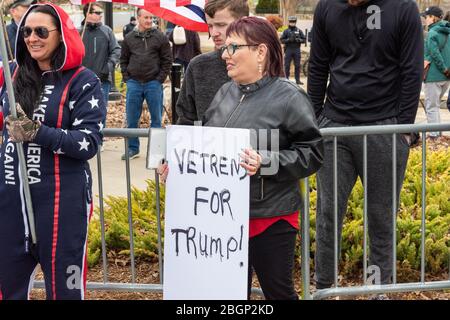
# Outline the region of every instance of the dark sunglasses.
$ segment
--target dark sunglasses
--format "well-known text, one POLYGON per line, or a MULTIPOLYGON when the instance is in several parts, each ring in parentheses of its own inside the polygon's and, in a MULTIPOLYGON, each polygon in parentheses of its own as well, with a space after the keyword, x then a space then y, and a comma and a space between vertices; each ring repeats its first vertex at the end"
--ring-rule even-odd
POLYGON ((101 11, 90 11, 90 14, 102 15, 104 13, 101 11))
POLYGON ((23 37, 26 38, 30 37, 33 32, 33 30, 36 35, 36 36, 42 39, 46 39, 49 37, 49 33, 57 30, 57 28, 50 30, 49 30, 45 27, 37 27, 33 29, 33 28, 27 26, 23 26, 22 28, 21 26, 21 32, 23 33, 23 37))
POLYGON ((257 44, 253 45, 239 44, 230 44, 227 46, 223 46, 219 49, 222 55, 225 51, 226 50, 229 56, 233 56, 236 51, 237 50, 243 47, 251 47, 258 46, 257 44))

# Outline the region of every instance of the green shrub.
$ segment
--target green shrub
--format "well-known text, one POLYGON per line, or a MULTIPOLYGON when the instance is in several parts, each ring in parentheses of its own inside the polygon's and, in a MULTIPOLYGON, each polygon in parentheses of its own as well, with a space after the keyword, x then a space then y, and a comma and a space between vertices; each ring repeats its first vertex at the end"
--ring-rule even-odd
MULTIPOLYGON (((131 192, 133 225, 133 234, 134 240, 135 256, 148 259, 152 261, 157 261, 158 257, 157 226, 156 209, 155 186, 154 181, 147 180, 147 190, 142 191, 133 187, 131 192)), ((109 196, 105 198, 105 208, 104 212, 105 226, 105 239, 107 252, 114 252, 119 255, 124 255, 129 256, 130 241, 129 234, 128 212, 127 197, 115 197, 109 196)), ((91 267, 100 261, 101 255, 101 234, 100 215, 99 208, 96 208, 94 216, 91 222, 89 230, 88 255, 88 262, 91 267)), ((160 202, 162 231, 164 230, 164 215, 163 215, 165 195, 165 189, 161 187, 161 204, 160 202)))
POLYGON ((277 0, 259 0, 255 10, 257 15, 258 14, 274 13, 278 13, 279 11, 279 1, 277 0))
MULTIPOLYGON (((427 271, 436 274, 448 269, 450 241, 450 153, 444 150, 427 152, 427 168, 426 187, 427 193, 426 204, 426 240, 425 244, 426 256, 425 262, 427 271)), ((416 150, 411 151, 400 199, 400 207, 397 222, 397 265, 420 271, 421 256, 422 184, 422 167, 421 150, 416 150)), ((344 275, 349 275, 362 268, 363 260, 363 187, 359 178, 355 187, 349 198, 347 215, 344 220, 344 224, 342 233, 340 269, 344 275)), ((311 229, 315 231, 316 186, 314 177, 310 179, 311 197, 310 221, 311 229)), ((311 253, 313 258, 315 253, 315 232, 310 231, 311 241, 311 253)), ((300 251, 298 247, 297 256, 300 251)))

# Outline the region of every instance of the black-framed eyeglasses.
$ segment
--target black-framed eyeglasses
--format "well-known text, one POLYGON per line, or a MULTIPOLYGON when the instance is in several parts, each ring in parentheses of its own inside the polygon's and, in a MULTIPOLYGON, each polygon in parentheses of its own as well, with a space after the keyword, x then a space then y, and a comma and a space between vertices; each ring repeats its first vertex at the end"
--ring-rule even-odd
POLYGON ((35 35, 40 38, 42 39, 46 39, 50 36, 49 35, 50 32, 58 30, 57 28, 50 30, 48 28, 40 26, 38 27, 33 28, 26 26, 22 26, 21 29, 22 35, 23 33, 23 38, 27 38, 30 37, 34 30, 35 35))
POLYGON ((225 45, 220 48, 220 51, 222 55, 226 49, 229 56, 230 56, 234 55, 235 51, 243 47, 252 47, 259 46, 259 44, 247 45, 249 44, 228 44, 230 45, 225 45))
POLYGON ((103 13, 103 11, 90 11, 90 14, 102 15, 103 13))

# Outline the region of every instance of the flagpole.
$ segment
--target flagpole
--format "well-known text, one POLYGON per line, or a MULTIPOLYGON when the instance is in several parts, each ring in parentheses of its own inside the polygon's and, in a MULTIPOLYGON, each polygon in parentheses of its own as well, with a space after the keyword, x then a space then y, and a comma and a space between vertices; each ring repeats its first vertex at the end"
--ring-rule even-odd
MULTIPOLYGON (((34 213, 32 203, 25 157, 23 147, 23 143, 16 143, 16 145, 19 161, 19 168, 22 178, 23 186, 25 197, 26 206, 33 245, 37 243, 37 239, 35 227, 34 213)), ((3 65, 4 79, 6 85, 11 116, 17 117, 15 97, 14 94, 8 56, 6 45, 5 33, 3 28, 4 24, 3 10, 1 8, 0 13, 0 23, 3 25, 0 28, 0 46, 3 65)))
MULTIPOLYGON (((87 21, 86 23, 86 18, 85 16, 84 23, 81 35, 81 39, 83 40, 84 34, 86 29, 87 21)), ((90 2, 88 6, 88 9, 86 15, 90 13, 92 2, 90 2)))
MULTIPOLYGON (((2 19, 1 25, 4 30, 5 37, 7 45, 7 48, 10 54, 11 59, 14 60, 14 54, 13 56, 10 40, 6 29, 6 25, 2 19)), ((3 9, 4 11, 4 0, 1 1, 0 9, 0 13, 3 18, 5 15, 3 9)))

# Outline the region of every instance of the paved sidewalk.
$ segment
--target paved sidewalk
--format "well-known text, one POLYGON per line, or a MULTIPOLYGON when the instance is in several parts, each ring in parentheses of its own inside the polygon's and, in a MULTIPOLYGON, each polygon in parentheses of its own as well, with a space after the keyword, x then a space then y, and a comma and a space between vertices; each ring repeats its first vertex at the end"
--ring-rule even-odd
MULTIPOLYGON (((103 193, 105 198, 107 195, 116 196, 126 196, 127 192, 126 181, 126 161, 121 160, 121 157, 124 152, 124 139, 116 139, 118 140, 106 141, 104 144, 104 150, 101 154, 103 183, 103 193)), ((148 170, 145 168, 146 164, 146 154, 147 138, 140 138, 142 148, 141 150, 140 157, 130 160, 130 171, 131 185, 132 185, 140 189, 145 189, 146 185, 145 181, 148 179, 154 179, 154 171, 148 170)), ((89 162, 94 180, 93 191, 96 205, 98 203, 98 197, 99 191, 98 181, 97 158, 93 158, 89 162)))

